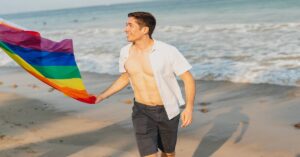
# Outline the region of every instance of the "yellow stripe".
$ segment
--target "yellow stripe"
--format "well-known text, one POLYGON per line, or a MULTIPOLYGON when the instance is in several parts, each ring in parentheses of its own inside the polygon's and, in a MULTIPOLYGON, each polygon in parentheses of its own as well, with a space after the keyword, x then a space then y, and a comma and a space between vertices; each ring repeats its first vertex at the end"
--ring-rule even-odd
POLYGON ((85 90, 85 88, 83 84, 82 79, 78 78, 74 78, 72 79, 48 79, 52 82, 62 87, 66 87, 79 90, 85 90))

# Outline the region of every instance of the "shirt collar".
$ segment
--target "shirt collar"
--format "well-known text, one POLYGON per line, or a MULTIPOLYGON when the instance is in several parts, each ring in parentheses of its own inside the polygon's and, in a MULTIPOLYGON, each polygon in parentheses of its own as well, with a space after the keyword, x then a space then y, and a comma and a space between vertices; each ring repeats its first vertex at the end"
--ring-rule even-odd
MULTIPOLYGON (((158 52, 155 50, 157 50, 158 44, 157 40, 153 39, 154 43, 153 42, 152 51, 151 49, 152 53, 154 52, 158 52)), ((128 47, 128 53, 129 51, 129 50, 132 45, 132 43, 130 43, 128 47)))
POLYGON ((156 51, 157 49, 157 44, 158 46, 157 40, 153 39, 154 42, 152 48, 152 52, 158 52, 156 51))

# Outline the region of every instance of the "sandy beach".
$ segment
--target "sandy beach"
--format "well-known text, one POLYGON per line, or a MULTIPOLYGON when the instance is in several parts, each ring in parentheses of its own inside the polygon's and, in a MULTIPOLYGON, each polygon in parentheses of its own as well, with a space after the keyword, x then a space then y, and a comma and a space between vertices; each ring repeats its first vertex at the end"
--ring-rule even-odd
MULTIPOLYGON (((67 156, 74 157, 132 157, 139 156, 135 140, 131 119, 131 112, 133 93, 129 86, 100 104, 94 105, 83 104, 65 96, 57 91, 53 90, 19 68, 1 68, 0 73, 0 157, 63 157, 67 156)), ((263 84, 242 84, 226 82, 197 81, 197 90, 192 125, 186 128, 179 128, 176 151, 177 157, 206 157, 210 156, 217 157, 300 157, 300 129, 293 125, 300 123, 300 88, 289 86, 282 86, 263 84)), ((82 73, 83 79, 90 93, 97 93, 108 87, 117 76, 92 73, 82 73)))

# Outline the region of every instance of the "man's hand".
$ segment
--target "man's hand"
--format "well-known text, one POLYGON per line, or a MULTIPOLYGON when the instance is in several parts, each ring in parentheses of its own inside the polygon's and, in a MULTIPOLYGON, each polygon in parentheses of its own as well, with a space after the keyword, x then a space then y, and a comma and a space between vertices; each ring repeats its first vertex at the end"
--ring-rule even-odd
POLYGON ((185 108, 181 114, 181 118, 182 122, 181 128, 186 127, 192 123, 192 117, 193 109, 185 108))
POLYGON ((96 96, 98 95, 95 95, 96 99, 95 103, 97 103, 95 104, 99 103, 105 99, 102 95, 96 96))

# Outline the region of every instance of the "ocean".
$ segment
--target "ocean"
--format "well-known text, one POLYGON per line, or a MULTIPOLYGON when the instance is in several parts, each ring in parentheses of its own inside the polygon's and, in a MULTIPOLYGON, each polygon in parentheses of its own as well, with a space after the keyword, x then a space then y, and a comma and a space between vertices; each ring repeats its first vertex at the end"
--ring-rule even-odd
MULTIPOLYGON (((154 38, 176 46, 193 66, 191 71, 197 80, 217 80, 246 83, 264 83, 295 86, 300 86, 300 0, 294 0, 182 0, 159 0, 146 2, 97 6, 59 10, 0 15, 0 17, 17 24, 25 28, 41 32, 43 37, 58 41, 67 38, 73 39, 76 58, 80 70, 99 73, 118 74, 118 60, 120 48, 127 44, 123 29, 129 12, 138 11, 148 11, 154 14, 157 20, 157 26, 153 36, 154 38)), ((5 54, 0 52, 0 66, 18 66, 5 54)))

